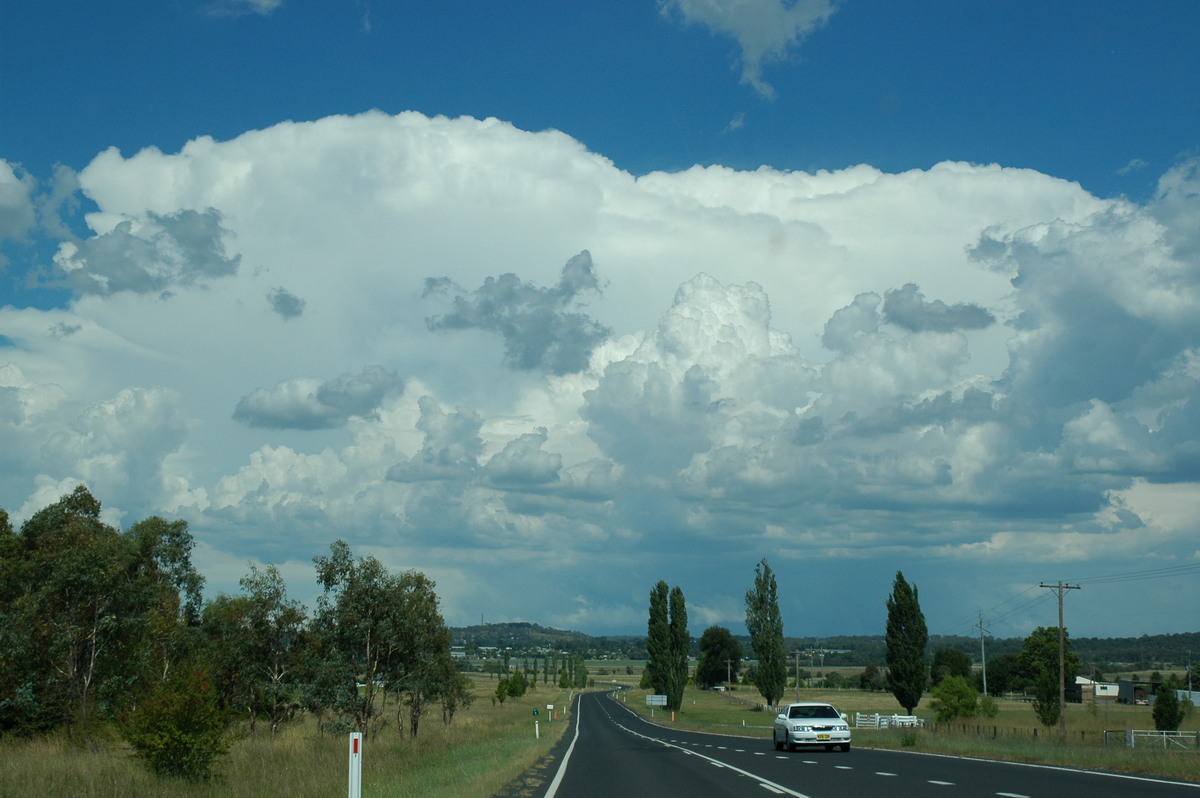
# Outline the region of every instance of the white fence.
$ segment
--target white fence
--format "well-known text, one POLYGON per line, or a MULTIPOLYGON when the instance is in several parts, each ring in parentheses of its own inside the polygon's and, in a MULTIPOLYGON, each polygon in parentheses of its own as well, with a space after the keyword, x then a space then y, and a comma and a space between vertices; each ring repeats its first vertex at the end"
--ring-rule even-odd
POLYGON ((1152 746, 1158 748, 1174 750, 1200 750, 1200 732, 1192 731, 1174 731, 1140 730, 1127 729, 1128 730, 1111 731, 1104 731, 1104 741, 1106 745, 1115 740, 1123 739, 1125 746, 1131 748, 1152 746))
POLYGON ((924 720, 912 715, 884 715, 877 713, 855 713, 855 727, 860 728, 907 728, 923 726, 924 720))

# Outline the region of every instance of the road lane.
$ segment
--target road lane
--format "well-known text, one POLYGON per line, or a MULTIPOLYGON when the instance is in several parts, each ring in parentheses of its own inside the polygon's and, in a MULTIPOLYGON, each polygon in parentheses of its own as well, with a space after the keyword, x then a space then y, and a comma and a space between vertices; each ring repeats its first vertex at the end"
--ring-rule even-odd
POLYGON ((680 796, 787 795, 814 798, 839 798, 844 795, 885 793, 891 798, 995 798, 1056 798, 1077 794, 1095 798, 1125 798, 1131 795, 1149 798, 1200 798, 1200 785, 1059 768, 876 749, 856 748, 849 753, 820 751, 774 752, 768 735, 745 737, 690 732, 648 722, 604 694, 581 695, 573 732, 578 735, 565 767, 560 767, 554 790, 541 793, 549 798, 595 798, 614 795, 680 796))
POLYGON ((763 795, 788 795, 797 798, 809 798, 802 794, 753 776, 715 757, 663 739, 660 728, 647 723, 642 731, 632 729, 630 722, 638 723, 637 717, 606 697, 594 693, 581 696, 577 709, 577 736, 565 767, 548 789, 546 798, 609 798, 614 795, 637 795, 656 796, 699 795, 721 798, 742 797, 761 787, 763 795))

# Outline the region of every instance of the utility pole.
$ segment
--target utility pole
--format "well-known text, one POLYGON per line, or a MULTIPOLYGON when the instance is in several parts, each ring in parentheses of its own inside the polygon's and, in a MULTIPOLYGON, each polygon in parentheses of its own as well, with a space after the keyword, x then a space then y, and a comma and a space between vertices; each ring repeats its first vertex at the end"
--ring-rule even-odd
POLYGON ((1080 585, 1072 585, 1064 584, 1061 580, 1053 585, 1040 583, 1038 587, 1052 589, 1056 592, 1058 599, 1059 664, 1059 686, 1060 734, 1065 741, 1066 735, 1065 718, 1066 714, 1065 703, 1065 633, 1063 607, 1063 602, 1065 591, 1071 589, 1080 589, 1080 585))
POLYGON ((980 611, 977 627, 980 631, 981 662, 982 664, 982 679, 983 695, 988 696, 986 672, 986 665, 985 642, 984 636, 986 632, 990 631, 985 628, 983 621, 981 612, 980 611))
POLYGON ((795 658, 796 678, 795 680, 796 684, 796 701, 800 702, 800 657, 801 651, 798 649, 794 651, 795 658))
POLYGON ((730 658, 726 660, 727 668, 727 683, 731 683, 731 673, 732 659, 730 658))

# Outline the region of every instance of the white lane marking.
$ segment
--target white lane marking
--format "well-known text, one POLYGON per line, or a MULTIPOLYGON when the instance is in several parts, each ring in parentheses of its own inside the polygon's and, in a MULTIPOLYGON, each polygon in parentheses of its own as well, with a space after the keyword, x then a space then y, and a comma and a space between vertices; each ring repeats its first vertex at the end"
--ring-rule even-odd
POLYGON ((546 793, 544 798, 554 798, 557 790, 565 774, 566 768, 576 743, 579 737, 580 720, 582 707, 582 696, 579 697, 575 716, 575 734, 564 756, 559 768, 546 793))
POLYGON ((854 769, 850 766, 840 765, 839 766, 835 766, 835 769, 844 770, 850 770, 854 769))
MULTIPOLYGON (((746 770, 713 758, 707 755, 670 742, 662 738, 656 738, 642 734, 627 727, 618 722, 610 715, 610 719, 617 727, 634 736, 678 750, 686 754, 699 757, 713 764, 740 774, 754 780, 760 785, 772 790, 778 794, 793 796, 793 798, 812 798, 804 794, 793 790, 746 770)), ((553 798, 553 792, 547 792, 546 798, 553 798)), ((787 759, 781 755, 780 759, 787 759)))
POLYGON ((1001 796, 1003 798, 1030 798, 1030 796, 1021 794, 1002 792, 996 793, 997 796, 1001 796))
POLYGON ((930 780, 926 783, 943 786, 954 786, 953 782, 942 781, 938 780, 930 780))
POLYGON ((877 771, 874 775, 889 777, 893 777, 897 776, 897 773, 877 771))

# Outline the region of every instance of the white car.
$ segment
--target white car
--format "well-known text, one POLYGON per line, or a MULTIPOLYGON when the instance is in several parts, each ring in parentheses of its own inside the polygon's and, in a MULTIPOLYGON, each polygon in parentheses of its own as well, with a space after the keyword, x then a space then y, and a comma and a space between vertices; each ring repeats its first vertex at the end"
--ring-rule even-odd
POLYGON ((830 704, 813 702, 798 702, 783 707, 775 719, 773 726, 773 742, 776 750, 794 750, 799 747, 822 746, 831 751, 836 747, 847 753, 851 746, 851 731, 845 716, 830 704))

